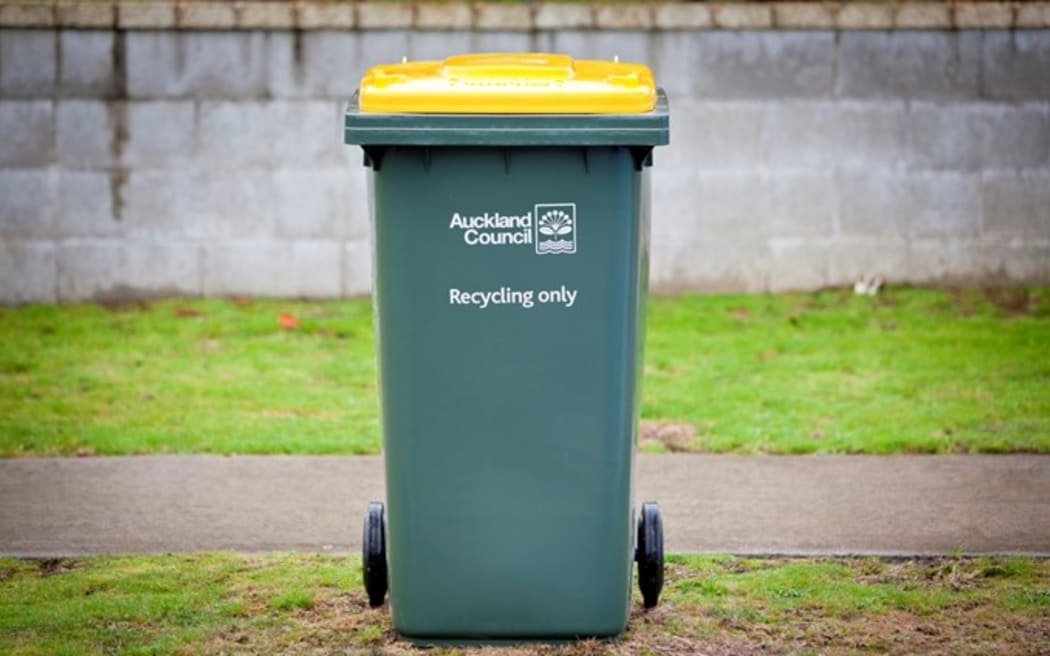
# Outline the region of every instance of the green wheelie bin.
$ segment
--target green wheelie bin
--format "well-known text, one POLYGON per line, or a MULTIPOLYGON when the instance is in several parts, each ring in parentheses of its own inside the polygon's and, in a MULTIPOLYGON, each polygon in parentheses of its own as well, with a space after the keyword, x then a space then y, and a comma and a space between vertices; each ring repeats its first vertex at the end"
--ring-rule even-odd
POLYGON ((345 143, 362 146, 369 171, 374 251, 374 293, 387 504, 370 503, 364 529, 364 580, 371 605, 383 605, 389 589, 394 627, 401 635, 423 642, 552 639, 615 635, 625 628, 630 612, 633 562, 637 562, 644 605, 655 606, 663 581, 663 537, 658 506, 633 506, 632 493, 648 272, 649 172, 653 147, 669 143, 668 104, 645 65, 573 59, 562 54, 463 54, 440 61, 385 64, 368 70, 345 115, 345 143))

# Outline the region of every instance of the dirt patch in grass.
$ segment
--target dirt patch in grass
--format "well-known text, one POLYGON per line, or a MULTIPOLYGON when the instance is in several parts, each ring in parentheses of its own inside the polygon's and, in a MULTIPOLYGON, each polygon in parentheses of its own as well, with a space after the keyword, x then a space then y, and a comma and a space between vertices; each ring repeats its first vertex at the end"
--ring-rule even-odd
POLYGON ((60 575, 76 569, 77 561, 73 559, 63 558, 44 558, 36 561, 38 565, 40 577, 46 577, 60 575))
POLYGON ((644 450, 655 451, 665 450, 673 453, 682 452, 694 452, 702 450, 697 443, 697 429, 693 424, 673 422, 666 420, 641 420, 639 428, 640 445, 644 450))

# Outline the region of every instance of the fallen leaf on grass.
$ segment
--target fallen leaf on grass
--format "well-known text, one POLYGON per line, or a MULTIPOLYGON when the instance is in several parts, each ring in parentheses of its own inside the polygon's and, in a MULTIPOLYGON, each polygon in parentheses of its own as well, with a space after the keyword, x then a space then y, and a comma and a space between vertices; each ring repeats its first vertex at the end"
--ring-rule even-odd
POLYGON ((278 324, 282 329, 289 330, 293 330, 299 328, 299 319, 294 314, 283 312, 278 315, 277 320, 278 324))
POLYGON ((187 307, 179 307, 174 310, 174 315, 177 317, 187 318, 196 317, 201 317, 205 314, 200 311, 193 308, 187 307))

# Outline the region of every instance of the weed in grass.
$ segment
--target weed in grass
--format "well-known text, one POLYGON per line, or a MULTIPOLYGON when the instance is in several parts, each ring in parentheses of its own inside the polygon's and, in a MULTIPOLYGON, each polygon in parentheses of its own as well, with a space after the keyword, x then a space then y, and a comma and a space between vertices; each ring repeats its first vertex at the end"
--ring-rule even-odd
POLYGON ((313 595, 301 589, 297 589, 293 588, 279 594, 273 599, 272 606, 278 610, 307 609, 313 608, 314 604, 314 600, 313 595))
POLYGON ((384 640, 385 636, 385 631, 381 626, 373 625, 366 625, 357 630, 355 637, 356 641, 365 645, 376 644, 384 640))

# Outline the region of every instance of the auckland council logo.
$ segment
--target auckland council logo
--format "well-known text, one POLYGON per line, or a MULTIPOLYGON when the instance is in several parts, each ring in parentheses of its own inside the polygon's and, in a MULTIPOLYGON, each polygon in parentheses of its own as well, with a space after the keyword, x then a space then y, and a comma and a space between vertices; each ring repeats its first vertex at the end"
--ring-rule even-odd
POLYGON ((572 254, 576 252, 576 203, 560 203, 558 204, 537 204, 534 209, 535 223, 535 249, 537 254, 572 254))

